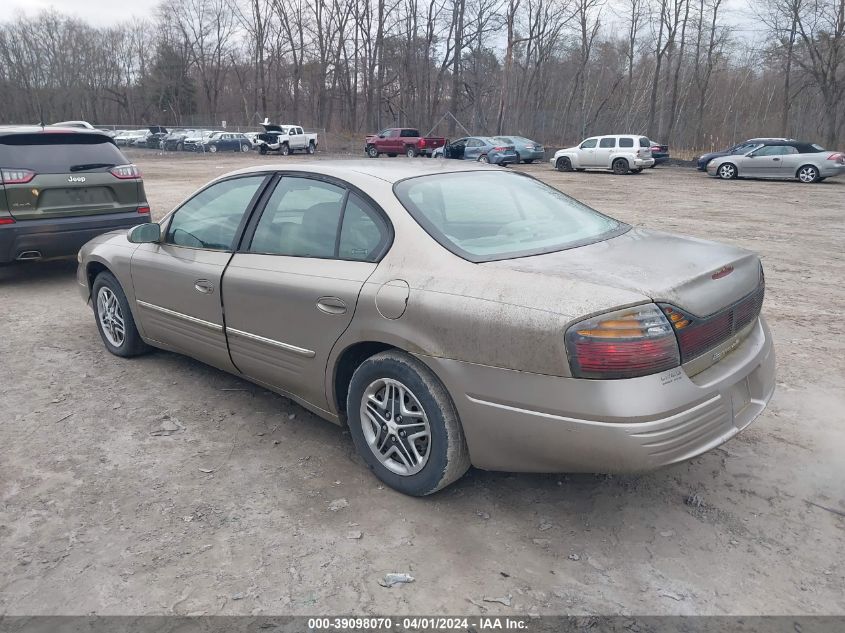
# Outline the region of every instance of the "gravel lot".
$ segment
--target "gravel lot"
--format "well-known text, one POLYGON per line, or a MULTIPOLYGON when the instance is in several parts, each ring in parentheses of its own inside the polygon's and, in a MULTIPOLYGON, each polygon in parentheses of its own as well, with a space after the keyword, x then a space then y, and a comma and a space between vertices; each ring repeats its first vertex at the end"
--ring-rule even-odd
MULTIPOLYGON (((644 477, 540 476, 471 471, 462 481, 429 499, 410 499, 383 487, 357 460, 348 434, 272 393, 183 357, 161 351, 129 362, 107 354, 99 339, 91 313, 76 294, 73 263, 46 263, 0 269, 0 614, 237 614, 408 613, 845 614, 845 497, 845 334, 842 317, 845 312, 845 180, 813 185, 750 181, 719 182, 683 168, 660 168, 635 176, 589 173, 559 174, 543 164, 523 168, 623 221, 734 243, 762 253, 769 288, 764 310, 775 335, 779 385, 769 408, 744 434, 698 459, 644 477), (386 572, 410 572, 416 582, 387 590, 377 582, 386 572), (341 498, 349 505, 333 512, 330 503, 341 498)), ((162 155, 138 151, 131 157, 142 167, 155 218, 212 177, 249 163, 306 160, 300 157, 162 155)))

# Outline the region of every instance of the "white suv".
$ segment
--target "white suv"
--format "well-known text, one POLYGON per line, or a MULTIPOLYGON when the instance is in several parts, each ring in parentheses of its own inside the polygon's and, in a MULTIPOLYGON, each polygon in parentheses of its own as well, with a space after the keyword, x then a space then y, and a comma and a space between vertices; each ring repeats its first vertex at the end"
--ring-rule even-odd
POLYGON ((654 164, 654 160, 651 155, 651 143, 647 137, 636 135, 607 135, 587 138, 577 146, 558 150, 550 161, 552 166, 561 171, 595 169, 612 170, 615 174, 638 173, 654 164))

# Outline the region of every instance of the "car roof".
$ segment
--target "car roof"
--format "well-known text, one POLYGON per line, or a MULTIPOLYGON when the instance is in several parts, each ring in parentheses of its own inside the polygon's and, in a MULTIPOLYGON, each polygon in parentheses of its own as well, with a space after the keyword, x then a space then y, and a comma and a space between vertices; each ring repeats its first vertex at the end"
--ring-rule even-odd
POLYGON ((353 159, 351 160, 330 160, 281 165, 277 164, 248 167, 228 173, 221 177, 273 171, 300 171, 319 175, 332 176, 345 180, 363 175, 391 183, 418 176, 478 171, 489 171, 502 172, 501 168, 473 162, 465 163, 444 159, 387 161, 371 159, 367 160, 353 159))
POLYGON ((76 134, 83 134, 107 136, 104 131, 97 129, 88 129, 72 127, 48 126, 43 127, 39 125, 9 125, 7 126, 0 126, 0 136, 7 136, 21 134, 31 134, 38 133, 55 134, 59 133, 76 134))

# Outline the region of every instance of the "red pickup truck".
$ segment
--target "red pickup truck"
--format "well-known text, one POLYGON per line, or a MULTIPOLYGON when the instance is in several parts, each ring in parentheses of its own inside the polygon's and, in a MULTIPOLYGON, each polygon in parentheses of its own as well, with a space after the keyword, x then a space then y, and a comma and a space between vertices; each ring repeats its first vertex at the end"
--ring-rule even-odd
POLYGON ((377 134, 367 136, 365 142, 365 153, 372 158, 376 158, 383 153, 393 158, 399 154, 404 154, 411 158, 420 155, 431 156, 435 149, 446 145, 446 139, 442 137, 421 137, 417 129, 409 128, 387 128, 377 134))

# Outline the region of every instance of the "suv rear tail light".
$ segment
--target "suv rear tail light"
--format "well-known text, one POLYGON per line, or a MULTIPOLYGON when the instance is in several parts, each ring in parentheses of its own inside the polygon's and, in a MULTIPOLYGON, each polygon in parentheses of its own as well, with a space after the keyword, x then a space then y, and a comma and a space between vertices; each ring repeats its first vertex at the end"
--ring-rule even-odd
POLYGON ((142 214, 150 214, 150 207, 147 205, 142 205, 137 207, 137 213, 142 214))
POLYGON ((135 164, 117 166, 111 169, 110 173, 118 179, 136 179, 141 178, 141 171, 135 164))
POLYGON ((34 178, 36 174, 34 171, 26 169, 6 168, 0 170, 0 182, 7 184, 24 184, 29 182, 34 178))
POLYGON ((604 314, 579 322, 568 329, 565 336, 566 347, 573 376, 577 378, 600 379, 613 379, 630 378, 662 372, 680 365, 680 354, 673 328, 668 319, 655 304, 647 304, 604 314))

